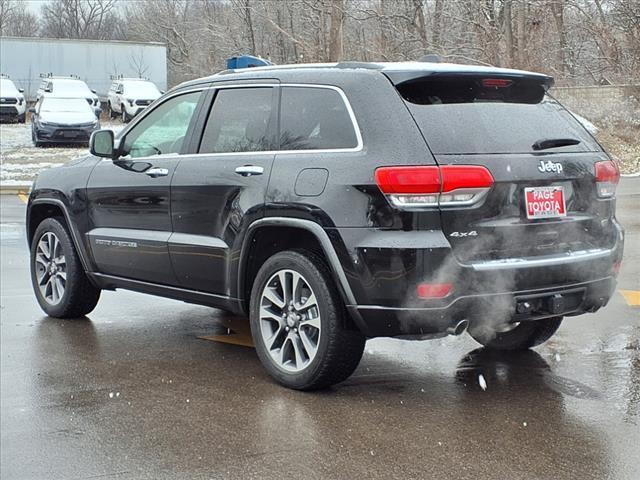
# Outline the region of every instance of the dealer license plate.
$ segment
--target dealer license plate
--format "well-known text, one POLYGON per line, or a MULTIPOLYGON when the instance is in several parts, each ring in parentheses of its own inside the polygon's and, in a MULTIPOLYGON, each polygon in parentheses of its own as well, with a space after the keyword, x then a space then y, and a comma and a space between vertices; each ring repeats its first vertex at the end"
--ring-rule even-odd
POLYGON ((527 218, 532 219, 557 218, 566 216, 566 210, 563 186, 546 186, 544 187, 527 187, 524 189, 525 195, 525 203, 527 218))

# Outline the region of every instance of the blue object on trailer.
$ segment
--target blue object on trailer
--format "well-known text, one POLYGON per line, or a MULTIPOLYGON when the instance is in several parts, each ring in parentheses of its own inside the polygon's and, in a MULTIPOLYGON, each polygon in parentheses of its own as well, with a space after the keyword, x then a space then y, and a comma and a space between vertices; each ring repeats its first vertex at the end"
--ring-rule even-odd
POLYGON ((257 57, 249 55, 242 55, 227 59, 227 69, 238 69, 272 65, 272 63, 267 60, 257 57))

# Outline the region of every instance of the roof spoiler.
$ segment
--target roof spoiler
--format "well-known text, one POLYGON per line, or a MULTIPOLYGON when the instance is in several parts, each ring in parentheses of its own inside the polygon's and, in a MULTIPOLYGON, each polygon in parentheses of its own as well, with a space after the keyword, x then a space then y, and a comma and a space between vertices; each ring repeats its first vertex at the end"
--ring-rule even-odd
POLYGON ((530 72, 515 70, 497 69, 493 70, 488 68, 468 69, 467 68, 458 70, 453 68, 449 70, 437 71, 420 70, 392 71, 382 71, 396 87, 404 83, 418 80, 422 78, 428 78, 453 76, 460 77, 477 77, 496 78, 516 80, 526 79, 538 83, 547 91, 554 85, 554 78, 547 75, 530 72))

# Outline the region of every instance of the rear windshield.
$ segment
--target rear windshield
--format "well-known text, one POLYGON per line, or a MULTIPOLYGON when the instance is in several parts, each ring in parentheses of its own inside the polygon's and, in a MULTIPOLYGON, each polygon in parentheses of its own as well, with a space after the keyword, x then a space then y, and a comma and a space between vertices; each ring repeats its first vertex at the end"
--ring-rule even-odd
POLYGON ((533 146, 537 141, 558 139, 571 139, 580 142, 573 145, 559 146, 542 150, 546 153, 599 151, 600 147, 580 123, 565 109, 547 94, 542 86, 533 79, 519 79, 455 76, 447 77, 440 76, 420 79, 398 85, 397 89, 406 102, 434 154, 530 153, 536 151, 533 146))

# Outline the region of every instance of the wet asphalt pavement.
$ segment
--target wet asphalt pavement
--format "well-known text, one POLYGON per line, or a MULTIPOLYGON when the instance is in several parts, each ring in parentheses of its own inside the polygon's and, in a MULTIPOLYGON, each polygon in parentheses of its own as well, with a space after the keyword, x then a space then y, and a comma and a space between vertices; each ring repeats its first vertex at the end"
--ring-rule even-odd
MULTIPOLYGON (((1 479, 330 479, 334 478, 577 479, 640 479, 640 307, 629 306, 619 291, 603 311, 566 320, 556 336, 537 350, 516 354, 496 354, 481 350, 468 335, 418 343, 381 338, 369 341, 360 367, 349 380, 325 392, 303 393, 286 390, 270 381, 252 349, 198 338, 226 332, 219 322, 231 320, 219 311, 125 291, 104 292, 96 310, 86 320, 62 321, 43 316, 31 292, 23 224, 24 205, 17 197, 2 195, 1 199, 1 479), (486 382, 486 390, 481 389, 480 373, 486 382)), ((627 230, 625 258, 619 281, 620 290, 640 291, 640 178, 622 180, 617 215, 627 230)))

